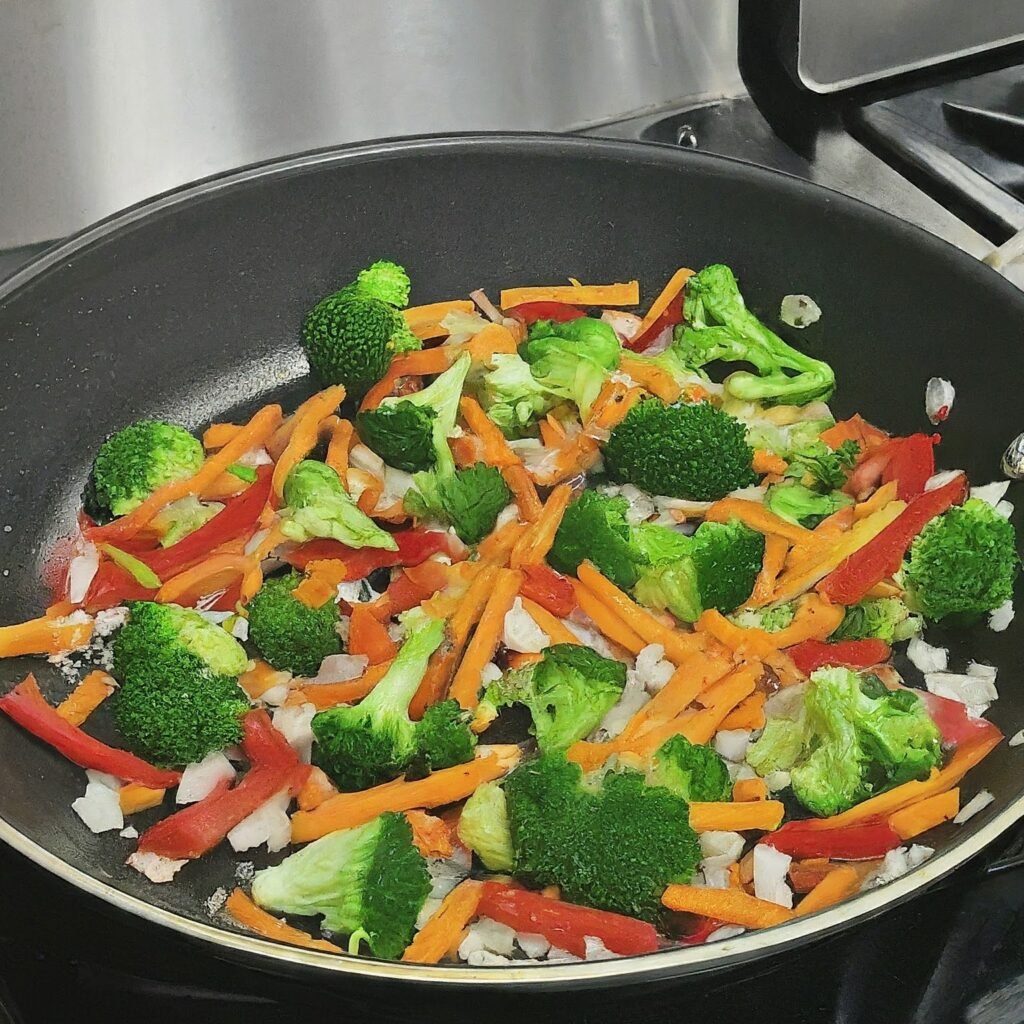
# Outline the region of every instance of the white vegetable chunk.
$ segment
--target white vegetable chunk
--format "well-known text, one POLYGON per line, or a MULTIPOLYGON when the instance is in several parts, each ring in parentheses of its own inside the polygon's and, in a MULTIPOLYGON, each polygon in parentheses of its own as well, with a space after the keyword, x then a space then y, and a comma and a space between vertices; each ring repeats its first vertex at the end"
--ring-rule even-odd
POLYGON ((792 857, 782 853, 767 844, 758 844, 754 847, 753 858, 753 867, 755 897, 792 909, 793 904, 793 892, 786 880, 792 857))
POLYGON ((203 799, 211 793, 222 780, 233 781, 237 775, 236 770, 226 756, 220 751, 210 752, 201 762, 186 765, 177 789, 175 802, 180 805, 196 802, 203 799))

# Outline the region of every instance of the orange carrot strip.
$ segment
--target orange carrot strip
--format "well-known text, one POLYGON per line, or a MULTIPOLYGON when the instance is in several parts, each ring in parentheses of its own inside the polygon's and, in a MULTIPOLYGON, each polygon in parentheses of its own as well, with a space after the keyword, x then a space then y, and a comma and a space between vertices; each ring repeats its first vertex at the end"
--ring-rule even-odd
POLYGON ((522 668, 528 665, 535 664, 544 659, 540 653, 511 651, 507 653, 508 668, 513 669, 517 669, 522 668))
POLYGON ((324 559, 309 562, 305 568, 305 577, 292 592, 292 596, 307 607, 316 609, 322 607, 327 601, 335 598, 338 584, 345 580, 346 570, 345 563, 337 559, 324 559))
POLYGON ((478 748, 478 756, 471 762, 433 772, 424 779, 409 782, 402 778, 364 791, 338 794, 311 811, 297 811, 292 818, 292 842, 306 843, 336 830, 357 827, 389 811, 400 812, 446 805, 467 798, 483 783, 500 778, 517 764, 520 752, 517 746, 493 748, 478 748))
POLYGON ((852 440, 858 443, 862 450, 866 450, 884 443, 889 439, 889 435, 884 431, 874 426, 863 419, 859 413, 846 420, 837 422, 830 428, 820 434, 820 439, 826 443, 830 448, 837 449, 844 441, 852 440))
POLYGON ((691 743, 702 744, 709 742, 733 708, 753 692, 757 682, 763 672, 763 666, 758 662, 750 662, 742 666, 728 676, 714 684, 716 689, 716 699, 687 720, 680 731, 691 743))
POLYGON ((637 604, 599 572, 589 561, 584 561, 576 571, 581 583, 589 589, 648 644, 657 643, 663 647, 667 658, 677 665, 696 650, 703 649, 703 639, 695 634, 684 634, 666 626, 648 611, 637 604))
POLYGON ((469 353, 473 361, 479 363, 488 363, 495 354, 515 354, 517 350, 517 343, 510 329, 501 323, 490 323, 460 347, 460 353, 469 353))
POLYGON ((332 953, 343 953, 342 949, 326 940, 316 939, 259 908, 242 890, 236 888, 228 898, 224 906, 229 915, 239 924, 264 937, 294 946, 332 953))
POLYGON ((451 365, 458 350, 456 346, 441 346, 433 348, 410 352, 395 357, 388 372, 388 376, 428 376, 443 373, 451 365))
POLYGON ((566 438, 565 434, 557 420, 549 414, 545 419, 541 420, 538 424, 543 445, 550 448, 557 448, 562 445, 566 438))
POLYGON ((522 523, 511 521, 499 528, 482 541, 478 548, 478 554, 481 562, 497 566, 503 566, 507 564, 511 554, 523 533, 528 527, 522 523))
POLYGON ((90 539, 114 543, 118 540, 132 537, 148 524, 155 514, 168 504, 190 494, 201 494, 207 486, 248 451, 264 445, 281 421, 282 412, 280 405, 268 405, 259 410, 252 418, 217 454, 210 456, 196 474, 189 478, 173 481, 159 488, 130 513, 105 525, 89 530, 90 539))
POLYGON ((766 783, 761 778, 738 779, 734 784, 732 794, 732 800, 736 802, 768 801, 768 789, 766 783))
MULTIPOLYGON (((531 532, 530 544, 522 564, 538 565, 545 560, 553 544, 566 509, 572 497, 572 489, 566 483, 556 487, 549 496, 531 532)), ((512 567, 518 567, 513 559, 512 567)))
POLYGON ((724 645, 742 656, 763 656, 773 651, 784 649, 809 639, 824 640, 840 625, 845 612, 840 606, 827 604, 812 594, 803 598, 790 625, 774 634, 758 628, 745 628, 737 626, 715 609, 706 610, 697 621, 696 628, 699 632, 707 632, 724 645))
POLYGON ((689 279, 695 273, 691 268, 681 267, 669 279, 644 316, 633 337, 640 338, 658 319, 683 289, 689 279))
POLYGON ((536 490, 536 486, 523 464, 518 464, 504 467, 501 471, 503 479, 511 492, 518 508, 520 516, 528 522, 532 522, 538 518, 542 509, 542 504, 536 490))
POLYGON ((277 670, 262 660, 255 660, 252 668, 243 673, 239 679, 239 684, 249 697, 254 700, 259 698, 264 692, 277 686, 287 683, 290 678, 290 673, 277 670))
POLYGON ((960 788, 954 788, 905 807, 889 816, 889 824, 902 840, 909 840, 952 818, 958 813, 960 806, 960 788))
POLYGON ((483 890, 482 883, 471 879, 466 879, 457 885, 444 899, 441 905, 416 935, 401 957, 404 962, 431 964, 440 962, 460 937, 463 931, 476 916, 483 890))
POLYGON ((825 876, 801 901, 794 912, 799 917, 822 910, 843 900, 857 892, 861 886, 860 872, 848 865, 841 865, 829 871, 825 876))
POLYGON ((776 454, 763 449, 755 449, 752 466, 754 472, 759 475, 773 474, 778 475, 783 475, 788 467, 788 463, 776 454))
POLYGON ((629 626, 604 604, 599 597, 578 581, 571 580, 579 607, 586 614, 601 633, 610 640, 620 645, 633 654, 637 654, 646 646, 646 642, 629 626))
POLYGON ((249 483, 230 473, 224 472, 204 488, 200 497, 205 501, 219 501, 223 499, 236 496, 248 487, 249 483))
POLYGON ((448 826, 441 818, 429 814, 422 810, 406 810, 405 816, 412 830, 414 844, 425 858, 444 859, 450 857, 453 851, 452 835, 448 826))
POLYGON ((739 889, 718 889, 681 885, 669 885, 662 897, 662 903, 671 910, 696 914, 716 920, 749 928, 768 927, 784 923, 792 919, 794 912, 777 904, 756 898, 739 889))
POLYGON ((501 468, 522 463, 520 459, 510 447, 502 432, 486 414, 477 401, 471 397, 464 397, 460 402, 460 410, 469 427, 483 441, 485 461, 490 465, 501 468))
POLYGON ((128 815, 150 809, 159 805, 163 802, 166 790, 146 787, 136 783, 130 783, 121 787, 118 794, 120 807, 123 814, 128 815))
POLYGON ((395 642, 391 639, 385 626, 375 618, 366 604, 355 604, 352 609, 350 620, 348 650, 352 655, 366 655, 371 665, 376 665, 394 658, 397 652, 395 642))
POLYGON ((764 705, 766 698, 764 692, 757 691, 738 705, 723 722, 721 728, 725 730, 745 729, 750 730, 763 728, 765 723, 764 705))
POLYGON ((852 513, 855 520, 859 520, 865 518, 896 499, 898 491, 898 482, 894 480, 881 485, 868 499, 853 506, 852 513))
POLYGON ((778 680, 781 687, 786 687, 802 682, 806 679, 806 675, 798 669, 790 656, 785 651, 774 651, 763 656, 762 660, 767 667, 771 668, 778 680))
POLYGON ((253 565, 253 557, 234 554, 214 554, 197 565, 178 574, 163 584, 157 592, 155 600, 162 603, 175 603, 185 595, 201 596, 205 593, 211 593, 218 589, 223 583, 237 577, 243 576, 250 571, 253 565))
POLYGON ((810 531, 804 527, 790 523, 769 510, 765 506, 758 502, 735 498, 724 498, 714 503, 705 514, 705 521, 724 523, 736 519, 753 529, 764 534, 773 534, 784 537, 793 543, 798 543, 810 537, 810 531))
POLYGON ((325 459, 326 464, 335 470, 344 485, 346 484, 346 478, 349 465, 349 450, 353 437, 353 426, 350 420, 344 419, 339 419, 332 432, 325 459))
POLYGON ((579 645, 581 642, 571 630, 558 618, 542 606, 529 598, 521 597, 523 607, 541 630, 548 636, 551 644, 572 644, 579 645))
POLYGON ((81 726, 91 714, 115 689, 115 681, 108 673, 98 670, 94 670, 86 675, 67 698, 56 709, 57 713, 72 725, 81 726))
POLYGON ((93 631, 93 621, 89 619, 83 622, 67 623, 54 619, 44 617, 13 625, 0 627, 0 657, 11 657, 35 654, 56 654, 81 648, 89 644, 93 631))
POLYGON ((472 710, 478 702, 483 669, 493 657, 501 638, 506 614, 511 608, 522 581, 522 575, 519 571, 502 569, 498 571, 498 578, 484 608, 475 632, 452 682, 449 693, 464 709, 472 710))
POLYGON ((754 608, 762 607, 770 601, 779 575, 783 569, 790 544, 787 539, 777 534, 769 534, 766 538, 763 562, 747 605, 754 608))
POLYGON ((690 802, 689 809, 691 827, 697 832, 718 831, 774 831, 781 824, 785 811, 785 805, 779 801, 760 799, 746 802, 690 802))
POLYGON ((316 395, 301 414, 296 414, 296 422, 291 436, 274 469, 272 487, 274 494, 281 498, 285 481, 292 470, 298 463, 307 457, 317 444, 319 423, 326 417, 332 414, 345 398, 345 387, 339 384, 329 387, 316 395))
POLYGON ((449 438, 449 445, 458 468, 466 468, 484 460, 483 445, 479 438, 468 432, 464 432, 461 436, 449 438))
POLYGON ((288 700, 289 704, 311 703, 319 710, 343 704, 353 703, 365 697, 382 677, 390 666, 390 661, 368 667, 362 676, 357 679, 334 683, 322 683, 304 686, 291 695, 288 700))
POLYGON ((207 451, 221 448, 232 440, 244 428, 239 425, 231 423, 212 423, 203 433, 202 442, 203 446, 207 451))
POLYGON ((582 306, 633 306, 639 303, 639 282, 634 280, 629 282, 603 285, 538 286, 503 289, 500 294, 499 306, 506 310, 515 306, 530 302, 553 301, 582 306))
POLYGON ((411 331, 423 341, 448 336, 448 331, 439 324, 450 312, 456 311, 472 313, 475 307, 471 300, 452 300, 411 307, 401 313, 411 331))
POLYGON ((298 794, 297 799, 298 806, 303 810, 311 810, 339 792, 325 773, 318 767, 312 766, 306 780, 298 794))
POLYGON ((683 389, 668 372, 653 363, 649 363, 628 354, 624 351, 620 361, 620 371, 626 374, 644 389, 669 404, 677 401, 683 389))

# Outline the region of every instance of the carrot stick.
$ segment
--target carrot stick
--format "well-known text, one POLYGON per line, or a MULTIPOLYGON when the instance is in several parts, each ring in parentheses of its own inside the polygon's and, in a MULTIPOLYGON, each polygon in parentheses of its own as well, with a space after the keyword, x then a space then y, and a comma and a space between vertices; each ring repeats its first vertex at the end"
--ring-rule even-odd
POLYGON ((694 271, 682 266, 669 279, 644 316, 633 337, 640 338, 658 319, 682 290, 694 271))
POLYGON ((150 809, 159 805, 163 802, 166 793, 165 789, 149 788, 137 783, 129 783, 121 787, 118 794, 120 807, 123 814, 128 815, 150 809))
POLYGON ((705 521, 724 523, 737 519, 752 529, 767 535, 774 534, 785 538, 793 543, 801 542, 810 536, 811 531, 801 526, 790 523, 775 514, 758 502, 735 498, 724 498, 714 503, 705 514, 705 521))
POLYGON ((453 847, 451 832, 445 821, 422 810, 406 810, 405 816, 412 830, 414 844, 425 859, 446 859, 452 855, 453 847))
POLYGON ((697 832, 718 831, 773 831, 779 827, 785 812, 785 805, 779 801, 761 799, 747 802, 690 802, 689 809, 691 827, 697 832))
POLYGON ((473 433, 477 435, 483 443, 485 461, 490 465, 502 468, 520 463, 520 459, 509 446, 507 441, 495 423, 489 418, 476 400, 471 397, 463 397, 460 402, 460 411, 473 433))
POLYGON ((635 632, 649 644, 656 643, 663 647, 667 658, 677 665, 696 650, 703 649, 703 639, 695 634, 685 634, 669 628, 649 612, 634 602, 599 572, 589 561, 584 561, 576 571, 581 583, 589 589, 635 632))
POLYGON ((296 415, 296 422, 291 436, 274 469, 272 484, 273 493, 281 498, 285 481, 292 470, 299 462, 306 458, 316 445, 318 437, 318 428, 321 420, 333 413, 345 398, 345 387, 339 384, 331 386, 319 393, 302 413, 296 415))
MULTIPOLYGON (((521 564, 537 565, 544 561, 552 546, 566 509, 572 497, 572 489, 566 483, 556 487, 549 496, 531 532, 529 546, 521 564)), ((513 556, 512 564, 513 568, 518 567, 513 556)))
POLYGON ((422 341, 440 337, 447 337, 448 331, 440 326, 440 322, 449 312, 457 311, 472 313, 475 307, 471 300, 452 300, 411 307, 404 310, 402 314, 411 331, 422 341))
POLYGON ((543 445, 550 448, 558 448, 566 441, 566 435, 557 420, 549 414, 544 418, 538 424, 543 445))
POLYGON ((524 466, 521 463, 504 467, 501 471, 503 479, 511 492, 518 508, 520 516, 528 522, 534 521, 541 513, 542 505, 536 490, 535 484, 524 466))
POLYGON ((796 666, 791 657, 783 651, 773 651, 762 657, 764 664, 772 670, 776 676, 781 687, 791 686, 804 681, 807 677, 796 666))
POLYGON ((327 800, 312 811, 297 811, 292 818, 292 842, 306 843, 336 830, 357 827, 388 811, 400 812, 420 808, 431 808, 457 802, 468 797, 482 784, 501 777, 517 765, 520 753, 517 746, 493 748, 478 748, 476 758, 471 762, 434 772, 423 779, 409 782, 402 778, 361 792, 341 793, 327 800))
POLYGON ((761 778, 738 779, 734 784, 732 794, 732 801, 741 802, 768 801, 768 791, 766 783, 761 778))
POLYGON ((764 449, 754 449, 752 468, 757 475, 766 475, 771 474, 780 475, 784 474, 789 464, 777 455, 764 449))
POLYGON ((688 720, 680 731, 691 743, 702 744, 709 742, 733 708, 752 693, 763 672, 763 666, 757 661, 744 664, 728 676, 714 684, 716 689, 715 700, 709 703, 688 720))
POLYGON ((696 914, 716 920, 749 928, 768 927, 784 923, 792 919, 794 912, 777 904, 756 898, 739 889, 718 889, 681 885, 669 885, 662 897, 662 903, 671 910, 696 914))
POLYGON ((657 365, 649 363, 628 354, 624 350, 620 360, 620 371, 626 374, 644 389, 669 404, 678 400, 682 391, 681 387, 669 373, 657 365))
POLYGON ((93 634, 93 621, 89 619, 83 622, 67 623, 54 619, 44 617, 9 626, 0 627, 0 658, 36 654, 50 655, 78 649, 88 645, 93 634))
POLYGON ((335 470, 344 486, 349 466, 349 450, 353 436, 353 425, 348 419, 339 419, 332 432, 325 459, 326 464, 335 470))
POLYGON ((347 572, 344 562, 338 559, 323 559, 309 562, 305 567, 305 577, 291 593, 294 598, 307 607, 315 609, 323 606, 327 601, 335 598, 338 584, 344 580, 347 572))
POLYGON ((846 420, 837 422, 829 429, 821 433, 820 437, 830 448, 837 449, 844 441, 852 440, 858 443, 862 450, 866 450, 884 443, 889 439, 889 435, 884 431, 865 421, 859 413, 846 420))
POLYGON ((382 677, 390 666, 390 661, 367 667, 363 675, 357 679, 334 683, 315 684, 304 686, 289 697, 288 703, 311 703, 319 710, 343 704, 353 703, 365 697, 382 677))
POLYGON ((338 791, 326 774, 319 767, 313 766, 297 796, 298 806, 303 810, 312 810, 331 797, 336 795, 338 791))
POLYGON ((955 816, 960 809, 960 788, 954 788, 898 810, 889 817, 889 824, 903 840, 909 840, 955 816))
POLYGON ((898 489, 898 482, 894 480, 882 485, 868 499, 853 506, 853 516, 855 520, 865 518, 886 505, 897 497, 898 489))
POLYGON ((624 283, 601 285, 539 286, 503 289, 500 294, 499 306, 506 310, 515 306, 530 302, 553 301, 582 306, 631 306, 639 304, 639 285, 637 280, 624 283))
POLYGON ((636 655, 646 646, 646 642, 629 626, 604 604, 599 597, 578 581, 571 580, 579 607, 586 614, 601 633, 610 640, 622 646, 632 654, 636 655))
POLYGON ((155 600, 162 603, 176 603, 182 596, 191 594, 198 597, 206 593, 211 593, 227 580, 237 577, 244 577, 252 568, 254 561, 252 556, 232 554, 214 554, 195 566, 180 573, 163 584, 157 592, 155 600))
POLYGON ((410 352, 395 357, 388 372, 388 376, 428 376, 443 373, 451 365, 458 350, 455 346, 441 346, 433 348, 410 352))
POLYGON ((225 904, 226 911, 240 925, 266 938, 291 945, 332 953, 343 953, 342 949, 326 940, 316 939, 262 910, 240 889, 236 888, 228 898, 225 904))
POLYGON ((764 706, 766 698, 763 692, 757 691, 740 703, 728 716, 722 723, 721 729, 726 730, 744 729, 751 730, 763 728, 765 724, 764 706))
POLYGON ((483 889, 481 882, 467 879, 457 885, 444 899, 441 905, 417 934, 402 956, 404 962, 428 964, 437 963, 442 960, 464 930, 476 916, 483 889))
POLYGON ((860 873, 854 868, 848 865, 841 865, 828 872, 825 876, 801 901, 794 912, 798 916, 804 916, 827 908, 843 900, 857 892, 861 885, 860 873))
POLYGON ((268 405, 259 410, 245 426, 216 454, 208 458, 196 474, 187 479, 173 481, 159 488, 130 513, 103 526, 90 529, 87 533, 92 540, 100 539, 112 543, 135 536, 166 505, 190 494, 201 494, 207 486, 249 450, 263 446, 281 421, 282 411, 280 405, 268 405))
POLYGON ((763 656, 773 651, 781 650, 810 639, 824 640, 839 627, 844 615, 843 608, 817 599, 817 595, 811 594, 803 598, 790 625, 774 633, 757 628, 745 628, 737 626, 715 609, 706 610, 697 621, 696 628, 699 632, 707 632, 717 640, 741 656, 763 656))
POLYGON ((243 428, 236 424, 223 422, 211 424, 203 433, 202 442, 204 448, 208 451, 221 448, 232 440, 243 428))
POLYGON ((787 539, 777 534, 769 534, 766 539, 762 566, 757 576, 753 590, 747 604, 754 608, 762 607, 770 601, 779 575, 782 571, 790 545, 787 539))
POLYGON ((551 644, 573 644, 578 645, 582 643, 563 622, 545 608, 529 598, 521 597, 523 607, 539 627, 549 638, 551 644))
POLYGON ((200 497, 205 501, 219 501, 225 498, 237 496, 250 485, 232 473, 224 472, 205 488, 200 497))
POLYGON ((484 608, 475 632, 452 682, 449 693, 464 709, 472 710, 478 703, 482 672, 486 664, 493 658, 502 634, 505 616, 511 608, 522 581, 522 575, 519 571, 502 569, 498 571, 498 578, 484 608))
POLYGON ((277 670, 262 660, 255 660, 252 668, 243 673, 239 679, 239 684, 249 697, 254 700, 259 698, 264 692, 279 685, 286 684, 291 677, 290 673, 277 670))
POLYGON ((399 380, 401 374, 394 372, 394 359, 391 366, 382 378, 368 390, 359 407, 359 411, 366 411, 378 408, 383 399, 391 395, 399 380))
POLYGON ((98 670, 94 670, 86 675, 67 698, 56 709, 57 713, 72 725, 81 726, 89 716, 115 689, 115 681, 108 673, 98 670))
POLYGON ((352 609, 350 620, 348 650, 352 655, 365 655, 372 666, 394 659, 397 649, 385 626, 374 617, 371 610, 364 604, 355 604, 352 609))
POLYGON ((523 533, 528 527, 522 523, 512 521, 505 524, 482 541, 478 548, 478 554, 481 562, 497 566, 507 565, 511 554, 523 533))
POLYGON ((483 449, 483 444, 474 434, 464 431, 461 436, 449 438, 449 445, 458 468, 466 468, 484 460, 483 449))
POLYGON ((479 620, 498 581, 502 576, 503 570, 496 566, 484 566, 477 573, 465 594, 459 607, 450 619, 450 629, 454 645, 459 647, 465 644, 473 627, 479 620))
POLYGON ((490 323, 460 347, 460 354, 468 352, 475 363, 487 363, 497 354, 515 354, 517 350, 517 343, 510 329, 501 323, 490 323))

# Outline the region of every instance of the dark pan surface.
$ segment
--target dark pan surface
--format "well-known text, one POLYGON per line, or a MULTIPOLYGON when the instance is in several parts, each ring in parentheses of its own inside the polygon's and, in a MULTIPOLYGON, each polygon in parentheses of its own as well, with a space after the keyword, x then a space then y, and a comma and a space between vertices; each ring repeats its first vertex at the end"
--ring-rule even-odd
MULTIPOLYGON (((942 466, 966 468, 977 484, 996 479, 1002 447, 1023 428, 1018 392, 1024 373, 1024 297, 990 270, 917 230, 830 191, 740 163, 653 146, 529 136, 401 141, 313 155, 197 185, 114 218, 44 258, 0 289, 0 333, 4 355, 0 389, 0 622, 15 622, 39 613, 48 601, 42 567, 57 538, 70 532, 91 454, 108 432, 137 417, 160 415, 198 429, 212 418, 235 419, 271 399, 292 406, 312 389, 296 339, 301 316, 315 300, 345 281, 351 270, 385 254, 407 266, 414 281, 413 303, 465 295, 473 288, 556 282, 572 275, 588 282, 639 278, 646 303, 676 267, 722 261, 734 266, 750 306, 776 329, 779 300, 790 291, 810 294, 825 311, 819 324, 790 338, 834 364, 840 385, 832 407, 839 416, 856 411, 897 432, 927 429, 922 394, 928 376, 945 375, 957 386, 957 401, 939 452, 942 466)), ((121 863, 135 844, 116 835, 92 836, 69 809, 84 787, 83 774, 4 721, 0 723, 0 753, 7 783, 0 791, 0 836, 76 884, 141 915, 221 944, 226 953, 289 964, 409 977, 410 969, 305 953, 241 936, 210 918, 203 904, 217 887, 234 885, 234 857, 223 849, 184 870, 174 885, 154 886, 121 863)), ((947 826, 945 851, 914 875, 832 912, 711 947, 626 961, 515 971, 420 969, 419 979, 606 984, 636 974, 676 974, 748 959, 877 911, 958 865, 1021 815, 1023 752, 1002 746, 965 783, 965 799, 984 786, 997 801, 965 827, 947 826)), ((1001 698, 989 715, 1010 735, 1024 726, 1019 623, 997 636, 983 627, 951 639, 954 671, 972 657, 999 665, 1001 698)), ((39 661, 0 662, 0 684, 6 689, 39 661)), ((39 676, 53 696, 67 690, 57 673, 45 666, 39 676)))

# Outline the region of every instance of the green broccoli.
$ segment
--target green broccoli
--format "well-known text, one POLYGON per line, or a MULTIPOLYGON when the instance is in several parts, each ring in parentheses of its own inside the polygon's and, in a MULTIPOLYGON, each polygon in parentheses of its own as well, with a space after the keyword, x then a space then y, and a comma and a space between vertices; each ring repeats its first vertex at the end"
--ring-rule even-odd
POLYGON ((920 632, 921 622, 919 617, 911 615, 905 603, 897 596, 864 600, 847 608, 842 622, 828 639, 832 642, 873 638, 881 639, 891 646, 894 642, 908 639, 920 632))
POLYGON ((664 743, 654 756, 651 767, 647 774, 647 784, 655 786, 663 786, 688 802, 714 802, 730 800, 732 784, 725 760, 711 746, 693 744, 682 735, 677 734, 664 743))
POLYGON ((752 609, 743 609, 729 617, 733 622, 742 628, 754 628, 761 629, 767 632, 778 632, 790 625, 795 616, 796 606, 795 601, 782 605, 752 609))
POLYGON ((637 566, 646 560, 633 540, 631 528, 626 516, 629 508, 628 500, 621 497, 610 497, 593 490, 586 490, 568 506, 557 531, 548 559, 549 564, 559 572, 574 575, 581 561, 589 560, 619 588, 630 590, 638 579, 637 566))
POLYGON ((321 915, 325 929, 350 936, 349 948, 354 954, 363 941, 375 957, 397 960, 412 939, 418 916, 431 889, 427 865, 414 844, 411 827, 403 814, 387 812, 360 827, 332 832, 285 858, 280 864, 258 871, 252 882, 252 897, 257 904, 274 912, 304 916, 321 915))
POLYGON ((839 490, 845 484, 860 452, 859 445, 853 441, 845 441, 835 451, 819 439, 790 453, 786 477, 796 480, 807 487, 827 491, 839 490))
POLYGON ((548 412, 560 399, 533 376, 530 365, 517 354, 505 354, 492 355, 490 370, 483 375, 479 387, 480 398, 489 416, 509 438, 515 438, 524 435, 538 418, 548 412))
POLYGON ((484 463, 477 464, 449 474, 437 473, 421 473, 414 476, 416 489, 408 491, 403 502, 406 511, 417 518, 432 518, 451 523, 460 539, 467 544, 477 544, 491 532, 500 513, 511 501, 511 493, 499 470, 484 463))
POLYGON ((965 621, 975 620, 983 613, 994 610, 1012 598, 1014 583, 1020 567, 1014 529, 1011 523, 984 501, 973 497, 962 506, 953 507, 929 523, 913 542, 903 571, 909 607, 930 619, 937 620, 951 617, 965 621))
POLYGON ((418 774, 425 775, 430 772, 469 762, 473 759, 477 739, 470 727, 473 715, 462 708, 456 700, 448 699, 427 707, 416 729, 416 741, 417 751, 414 758, 418 769, 418 774))
POLYGON ((541 661, 507 673, 487 687, 482 703, 495 709, 519 703, 529 709, 533 724, 532 730, 542 752, 565 750, 572 744, 593 732, 621 696, 626 680, 626 666, 620 662, 602 657, 583 645, 557 644, 545 649, 541 661))
POLYGON ((783 484, 772 485, 768 490, 765 500, 766 507, 777 516, 789 522, 811 528, 816 526, 831 514, 853 503, 853 498, 838 490, 823 494, 796 481, 791 481, 783 484))
POLYGON ((302 581, 302 576, 295 571, 285 575, 267 579, 248 605, 249 639, 266 662, 276 669, 304 676, 315 676, 324 658, 341 652, 342 644, 336 628, 340 619, 337 603, 330 599, 318 608, 310 607, 294 598, 293 593, 302 581))
POLYGON ((132 511, 162 485, 194 475, 204 463, 204 451, 200 442, 182 427, 162 421, 139 421, 123 428, 106 439, 95 456, 82 496, 84 511, 99 525, 132 511))
POLYGON ((203 503, 194 495, 189 495, 165 506, 150 522, 150 526, 160 533, 160 544, 164 547, 172 546, 198 529, 224 509, 224 504, 217 502, 203 503))
MULTIPOLYGON (((647 786, 641 773, 628 770, 608 770, 584 778, 581 768, 556 753, 520 765, 503 781, 516 877, 533 886, 558 885, 566 901, 656 922, 662 916, 661 896, 668 883, 688 883, 701 856, 697 839, 688 822, 688 802, 661 786, 647 786)), ((491 807, 496 832, 501 808, 491 807)))
POLYGON ((638 602, 650 608, 671 611, 679 620, 695 622, 704 610, 714 608, 724 613, 731 612, 749 598, 764 557, 764 536, 737 521, 726 523, 704 522, 690 538, 666 527, 645 524, 633 529, 633 540, 651 563, 640 568, 634 595, 638 602))
POLYGON ((397 543, 392 536, 361 511, 346 490, 335 470, 324 463, 311 460, 303 460, 292 469, 285 480, 283 494, 285 506, 280 513, 281 532, 291 540, 301 543, 316 538, 330 538, 354 548, 369 547, 397 551, 397 543))
POLYGON ((743 421, 747 429, 747 441, 754 449, 763 449, 788 460, 820 439, 820 434, 832 427, 835 421, 831 418, 818 418, 798 421, 790 424, 778 425, 758 414, 749 412, 753 403, 742 403, 734 400, 724 402, 723 409, 743 421))
POLYGON ((176 766, 200 761, 209 753, 241 741, 240 717, 250 708, 247 698, 236 682, 239 675, 247 669, 248 659, 243 647, 223 629, 203 618, 198 612, 175 605, 144 601, 129 603, 130 617, 113 641, 113 674, 120 684, 114 703, 115 722, 129 749, 157 764, 176 766))
POLYGON ((509 873, 514 869, 514 856, 508 818, 505 793, 498 782, 488 782, 478 787, 464 805, 458 821, 458 835, 461 842, 477 856, 489 871, 509 873))
POLYGON ((367 297, 381 301, 398 309, 408 306, 411 284, 408 274, 402 266, 388 260, 379 260, 359 272, 355 280, 335 294, 344 299, 359 297, 367 297))
POLYGON ((846 668, 827 668, 813 672, 801 702, 786 715, 769 716, 761 737, 748 751, 747 762, 762 775, 778 770, 790 771, 794 796, 812 813, 822 816, 835 815, 880 792, 907 781, 925 778, 941 761, 941 735, 918 696, 910 690, 887 690, 875 676, 862 677, 846 668))
POLYGON ((752 363, 759 374, 742 371, 733 373, 726 379, 725 387, 730 394, 742 400, 803 405, 815 399, 827 400, 834 388, 836 375, 828 364, 797 351, 759 321, 746 307, 732 271, 725 265, 710 265, 687 281, 684 309, 685 325, 675 330, 680 356, 687 365, 697 368, 718 360, 752 363))
POLYGON ((551 394, 574 402, 585 420, 609 373, 618 367, 621 357, 621 347, 616 334, 609 324, 591 317, 581 317, 567 322, 538 321, 531 326, 528 340, 521 348, 521 353, 536 380, 551 394))
POLYGON ((620 424, 613 429, 604 449, 605 466, 610 480, 621 483, 632 483, 648 493, 699 501, 717 500, 732 491, 757 482, 752 467, 753 451, 747 443, 745 429, 740 422, 708 403, 666 405, 658 399, 647 398, 634 405, 620 424))
POLYGON ((408 716, 408 708, 426 671, 429 657, 443 642, 445 624, 432 618, 409 635, 386 673, 367 697, 354 707, 338 706, 319 713, 311 720, 314 739, 313 761, 343 790, 361 790, 399 776, 413 761, 417 754, 417 727, 408 716))

